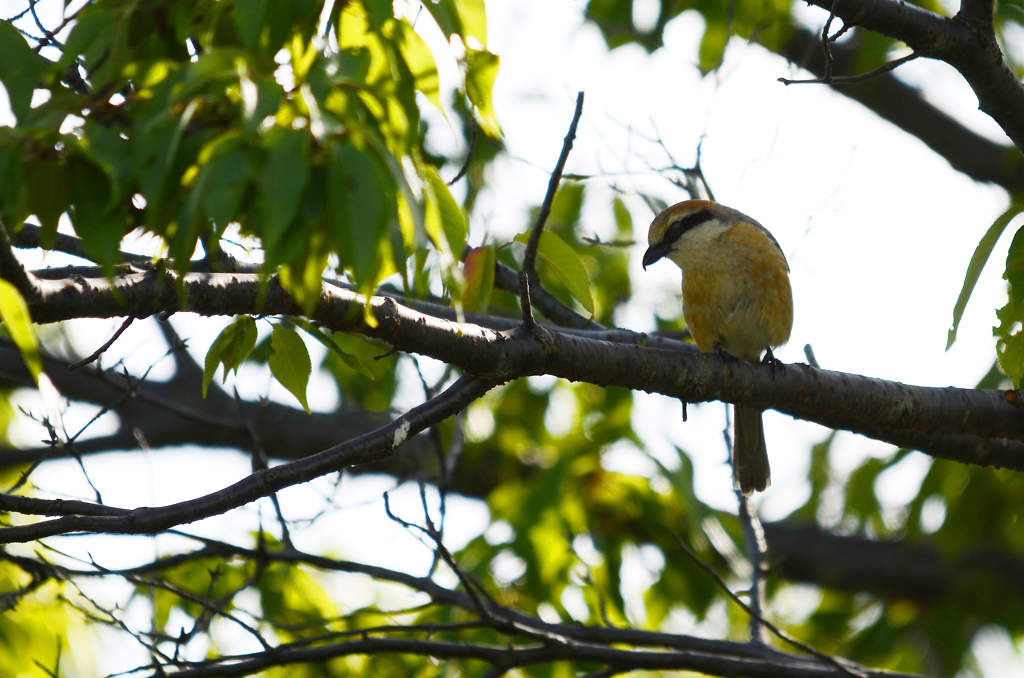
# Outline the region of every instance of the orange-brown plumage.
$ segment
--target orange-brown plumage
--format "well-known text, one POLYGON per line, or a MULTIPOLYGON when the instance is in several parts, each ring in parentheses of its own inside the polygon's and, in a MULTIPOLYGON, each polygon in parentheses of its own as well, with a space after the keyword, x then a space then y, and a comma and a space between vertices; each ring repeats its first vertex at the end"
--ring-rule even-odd
MULTIPOLYGON (((654 218, 649 231, 649 247, 644 258, 645 266, 663 257, 672 259, 683 271, 682 295, 684 319, 698 346, 704 352, 719 350, 745 360, 758 360, 764 352, 787 341, 791 330, 793 309, 788 264, 778 244, 768 231, 754 220, 733 209, 706 200, 690 200, 669 207, 654 218)), ((764 490, 771 481, 759 410, 737 405, 734 430, 733 461, 735 483, 745 493, 764 490)))

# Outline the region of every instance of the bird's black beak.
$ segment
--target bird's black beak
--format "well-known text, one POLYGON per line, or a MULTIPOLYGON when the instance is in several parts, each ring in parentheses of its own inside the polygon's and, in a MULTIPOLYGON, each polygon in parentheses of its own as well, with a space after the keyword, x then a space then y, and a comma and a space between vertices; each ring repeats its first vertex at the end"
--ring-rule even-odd
POLYGON ((646 251, 643 258, 642 265, 645 271, 647 266, 654 263, 663 257, 668 252, 668 246, 664 243, 658 243, 649 247, 646 251))

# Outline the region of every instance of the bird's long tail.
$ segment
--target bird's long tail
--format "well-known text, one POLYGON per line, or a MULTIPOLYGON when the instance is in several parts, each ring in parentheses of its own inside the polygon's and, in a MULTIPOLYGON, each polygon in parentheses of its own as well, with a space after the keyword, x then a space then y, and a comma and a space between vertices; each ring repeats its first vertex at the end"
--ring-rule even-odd
POLYGON ((735 487, 745 495, 765 490, 770 484, 770 470, 762 423, 762 411, 742 405, 734 405, 734 436, 732 452, 732 462, 735 487))

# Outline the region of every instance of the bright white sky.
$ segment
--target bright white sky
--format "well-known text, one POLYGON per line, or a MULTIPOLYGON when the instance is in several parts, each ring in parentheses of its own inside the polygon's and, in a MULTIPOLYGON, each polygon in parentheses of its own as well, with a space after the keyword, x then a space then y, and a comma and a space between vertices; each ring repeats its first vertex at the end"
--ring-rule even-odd
MULTIPOLYGON (((1005 302, 1005 284, 1000 278, 1009 236, 999 243, 964 315, 957 344, 945 353, 946 333, 967 264, 981 235, 1009 203, 1005 191, 960 176, 924 145, 823 85, 782 86, 775 79, 795 73, 786 62, 759 47, 734 39, 718 74, 703 78, 695 66, 703 19, 691 11, 668 24, 664 47, 650 56, 636 46, 608 52, 596 28, 582 21, 583 3, 564 0, 488 0, 489 48, 503 60, 493 96, 509 153, 494 166, 471 223, 471 242, 506 241, 527 227, 527 210, 540 202, 571 118, 577 90, 586 91, 584 115, 566 172, 608 175, 588 183, 583 230, 611 238, 611 186, 623 191, 636 228, 632 262, 636 301, 616 320, 637 331, 652 330, 654 309, 666 316, 678 314, 679 271, 668 262, 643 273, 640 263, 651 213, 638 191, 675 203, 688 196, 650 169, 671 164, 651 138, 659 135, 681 165, 691 165, 703 135, 702 165, 718 200, 755 217, 778 238, 791 264, 796 313, 791 342, 775 354, 787 362, 804 362, 803 345, 812 344, 822 367, 921 385, 973 387, 994 359, 994 309, 1005 302)), ((393 567, 396 555, 414 572, 424 573, 430 553, 384 517, 380 493, 394 484, 389 479, 359 478, 334 491, 332 478, 281 494, 287 516, 296 519, 316 515, 327 495, 343 506, 294 535, 299 547, 393 567)), ((250 463, 240 454, 189 450, 156 454, 110 455, 86 460, 108 503, 124 506, 163 504, 212 492, 246 475, 250 463)), ((636 393, 636 427, 651 453, 669 465, 677 464, 672 444, 683 447, 694 461, 698 497, 714 506, 735 511, 722 433, 726 410, 719 402, 690 408, 690 420, 683 424, 676 400, 636 393)), ((809 448, 827 435, 826 429, 771 412, 764 416, 774 484, 759 500, 765 519, 780 518, 807 500, 809 448)), ((965 124, 997 139, 1006 140, 956 73, 944 64, 918 59, 897 72, 965 124)), ((883 505, 896 509, 914 497, 930 461, 917 452, 880 478, 876 487, 883 505)), ((994 631, 980 635, 975 648, 986 677, 1021 675, 1024 663, 1005 633, 994 631)), ((121 358, 141 373, 162 341, 152 325, 135 324, 103 359, 108 366, 121 358)), ((451 497, 448 527, 451 548, 457 548, 488 526, 484 505, 451 497)), ((154 540, 111 538, 89 541, 88 550, 108 567, 153 556, 154 540)), ((889 456, 892 447, 842 432, 833 452, 839 474, 848 473, 867 456, 889 456)), ((33 475, 41 489, 73 496, 90 497, 75 466, 54 462, 33 475)), ((239 540, 258 523, 256 509, 190 526, 194 532, 239 540)), ((423 15, 416 26, 436 54, 444 88, 456 86, 460 74, 439 30, 423 15)), ((223 324, 176 316, 175 323, 200 361, 223 324)), ((71 342, 85 355, 104 341, 118 323, 82 320, 72 325, 71 342)), ((295 404, 263 369, 246 368, 237 381, 244 394, 263 395, 295 404)), ((603 456, 609 469, 651 474, 655 466, 638 450, 620 446, 603 456)), ((433 127, 428 141, 437 148, 453 149, 458 139, 439 112, 425 112, 433 127)), ((353 577, 330 577, 331 587, 349 604, 366 603, 375 593, 351 584, 353 577)), ((308 396, 314 409, 330 410, 338 396, 328 378, 313 379, 308 396)), ((627 593, 635 600, 648 579, 642 552, 630 559, 627 593)), ((101 661, 104 673, 147 661, 121 648, 101 661)), ((415 488, 400 489, 395 510, 411 520, 418 516, 415 488)), ((558 397, 548 418, 553 422, 573 414, 573 399, 558 397)), ((825 12, 797 4, 798 17, 819 29, 825 12)), ((809 594, 779 613, 807 614, 817 597, 809 594)), ((399 394, 397 406, 415 405, 423 395, 415 388, 399 394)), ((22 10, 23 1, 0 0, 0 18, 22 10)), ((70 432, 90 415, 75 407, 66 415, 70 432)), ((26 424, 15 437, 31 445, 40 433, 26 424)), ((73 538, 53 541, 60 548, 84 554, 73 538)), ((160 539, 157 547, 162 554, 180 547, 181 541, 160 539)), ((224 640, 246 644, 232 629, 223 628, 224 640)), ((53 4, 43 6, 43 21, 53 26, 53 4)), ((153 379, 169 378, 168 366, 154 370, 153 379)), ((439 365, 424 361, 427 374, 440 374, 439 365)), ((549 388, 554 380, 533 379, 536 388, 549 388)), ((384 587, 381 604, 397 594, 384 587)))

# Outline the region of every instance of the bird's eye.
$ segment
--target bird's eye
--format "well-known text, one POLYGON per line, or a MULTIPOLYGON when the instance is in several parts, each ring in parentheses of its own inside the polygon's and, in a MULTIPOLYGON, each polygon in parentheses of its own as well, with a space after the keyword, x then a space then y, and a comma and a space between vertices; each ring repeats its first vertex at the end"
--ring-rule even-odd
POLYGON ((665 233, 664 242, 672 242, 680 238, 687 232, 713 219, 712 213, 707 209, 703 209, 697 212, 689 214, 674 222, 669 226, 665 233))

